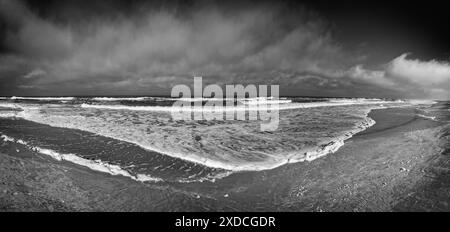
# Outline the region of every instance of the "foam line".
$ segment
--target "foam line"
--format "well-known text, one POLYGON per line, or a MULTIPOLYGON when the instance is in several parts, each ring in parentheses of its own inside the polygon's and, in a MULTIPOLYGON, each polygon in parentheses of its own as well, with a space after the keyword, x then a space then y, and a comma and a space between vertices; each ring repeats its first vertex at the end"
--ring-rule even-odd
POLYGON ((233 106, 218 106, 214 107, 210 106, 196 107, 187 106, 183 107, 177 106, 137 106, 115 105, 106 105, 88 104, 84 103, 80 105, 83 108, 94 108, 99 109, 120 110, 143 111, 166 112, 219 112, 242 111, 251 111, 274 110, 285 110, 306 108, 325 107, 337 106, 358 105, 388 104, 393 102, 379 101, 375 101, 371 102, 321 102, 307 103, 271 104, 257 104, 253 105, 233 106))
POLYGON ((292 103, 292 101, 290 100, 262 100, 258 99, 256 100, 240 100, 241 103, 248 105, 255 105, 272 104, 285 104, 292 103))
POLYGON ((128 98, 104 97, 95 97, 91 99, 94 101, 144 101, 150 99, 152 98, 146 97, 134 97, 128 98))
POLYGON ((307 161, 312 161, 316 159, 324 156, 331 153, 335 153, 341 147, 345 144, 345 141, 351 138, 356 134, 363 131, 376 124, 376 122, 367 115, 374 109, 383 109, 387 107, 379 107, 368 110, 363 121, 354 126, 352 130, 344 132, 342 133, 344 134, 334 139, 325 145, 320 146, 315 150, 307 152, 304 157, 300 157, 296 158, 295 156, 288 162, 291 163, 307 161))
POLYGON ((22 107, 20 105, 11 103, 0 103, 0 107, 4 108, 15 109, 22 109, 22 107))
POLYGON ((417 114, 417 116, 427 119, 434 121, 438 121, 437 120, 435 116, 428 116, 421 114, 417 114))
POLYGON ((162 179, 152 177, 147 175, 139 174, 135 176, 131 174, 125 170, 121 169, 120 166, 106 163, 99 160, 90 160, 82 158, 73 154, 62 154, 50 149, 47 149, 36 146, 32 146, 28 143, 20 139, 15 139, 6 135, 1 135, 0 137, 6 142, 13 142, 24 145, 31 150, 36 151, 42 154, 49 156, 54 159, 60 161, 66 161, 90 168, 92 170, 111 174, 112 175, 119 175, 123 176, 128 177, 134 180, 143 182, 148 181, 156 182, 162 179))
POLYGON ((18 97, 14 96, 9 99, 14 100, 32 100, 49 101, 68 101, 73 100, 76 98, 74 97, 18 97))

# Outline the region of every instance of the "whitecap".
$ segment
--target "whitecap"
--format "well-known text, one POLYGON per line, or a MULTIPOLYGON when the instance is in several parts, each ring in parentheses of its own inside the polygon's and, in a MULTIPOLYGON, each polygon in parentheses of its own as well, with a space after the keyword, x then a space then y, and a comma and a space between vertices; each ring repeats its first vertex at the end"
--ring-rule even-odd
POLYGON ((48 101, 70 101, 75 99, 75 97, 20 97, 14 96, 9 99, 14 100, 31 100, 48 101))

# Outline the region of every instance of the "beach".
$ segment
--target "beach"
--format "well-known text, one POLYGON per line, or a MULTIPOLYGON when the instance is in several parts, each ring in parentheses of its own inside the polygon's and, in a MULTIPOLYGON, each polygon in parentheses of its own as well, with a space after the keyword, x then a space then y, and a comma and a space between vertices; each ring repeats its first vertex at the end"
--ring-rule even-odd
POLYGON ((124 176, 98 172, 70 162, 57 160, 29 149, 19 143, 2 142, 0 146, 0 211, 7 211, 450 211, 450 198, 449 128, 449 124, 418 116, 412 108, 374 109, 369 115, 377 124, 352 137, 336 152, 314 160, 287 164, 271 170, 238 172, 214 181, 185 183, 177 182, 140 182, 124 176))

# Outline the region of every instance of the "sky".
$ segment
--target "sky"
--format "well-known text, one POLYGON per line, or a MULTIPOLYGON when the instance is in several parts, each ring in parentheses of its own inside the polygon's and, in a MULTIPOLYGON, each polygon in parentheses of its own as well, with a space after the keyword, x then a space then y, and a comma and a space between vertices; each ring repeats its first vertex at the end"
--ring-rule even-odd
POLYGON ((152 1, 86 0, 0 0, 0 95, 6 96, 97 95, 169 95, 173 86, 180 84, 193 85, 193 76, 202 76, 205 84, 231 84, 280 85, 280 94, 286 96, 366 97, 389 98, 450 99, 450 35, 447 24, 450 20, 445 3, 431 0, 425 2, 403 1, 299 1, 152 1))

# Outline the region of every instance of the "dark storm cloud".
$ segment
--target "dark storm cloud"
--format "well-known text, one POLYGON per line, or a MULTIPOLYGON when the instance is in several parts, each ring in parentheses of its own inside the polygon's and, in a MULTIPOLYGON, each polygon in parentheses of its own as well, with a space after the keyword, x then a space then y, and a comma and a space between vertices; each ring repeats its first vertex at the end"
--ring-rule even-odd
MULTIPOLYGON (((2 12, 5 18, 17 28, 9 33, 6 39, 7 44, 16 51, 18 55, 41 61, 40 67, 36 67, 22 76, 35 76, 37 70, 41 70, 39 74, 47 73, 37 80, 37 84, 49 84, 75 80, 91 82, 95 80, 105 81, 105 77, 111 81, 123 82, 122 78, 126 78, 128 83, 145 78, 160 80, 162 76, 173 76, 188 77, 194 75, 229 77, 244 77, 249 73, 277 70, 292 70, 327 74, 329 67, 336 66, 333 60, 338 57, 340 50, 333 42, 319 21, 313 21, 307 17, 295 17, 296 23, 284 19, 281 10, 265 7, 239 10, 234 12, 224 12, 214 7, 199 8, 182 17, 165 10, 152 11, 132 17, 109 19, 98 19, 86 22, 82 21, 77 24, 63 25, 40 18, 23 5, 13 1, 2 1, 2 12)), ((300 12, 306 16, 308 12, 300 12)))
MULTIPOLYGON (((293 10, 277 4, 239 5, 194 4, 194 6, 171 3, 164 5, 137 3, 121 12, 122 5, 115 1, 96 16, 91 10, 84 14, 82 9, 62 4, 48 12, 31 7, 19 1, 1 0, 0 14, 7 29, 2 43, 11 52, 2 56, 0 69, 2 86, 14 86, 23 92, 44 89, 56 93, 137 94, 152 94, 152 90, 168 94, 172 85, 190 83, 193 75, 203 76, 207 81, 221 84, 236 83, 279 83, 283 86, 297 86, 299 91, 292 90, 285 93, 302 95, 306 92, 313 92, 317 95, 353 95, 379 93, 394 96, 407 95, 408 90, 422 89, 421 97, 441 91, 443 87, 425 85, 421 82, 401 78, 403 63, 393 59, 391 69, 369 70, 364 67, 364 55, 347 51, 334 39, 328 23, 307 9, 297 7, 293 10)), ((445 72, 438 80, 445 81, 449 78, 445 72)), ((431 71, 422 65, 416 66, 418 70, 431 71)))

